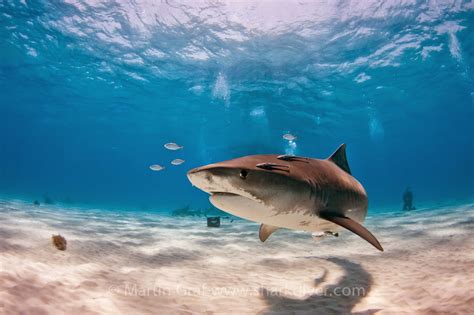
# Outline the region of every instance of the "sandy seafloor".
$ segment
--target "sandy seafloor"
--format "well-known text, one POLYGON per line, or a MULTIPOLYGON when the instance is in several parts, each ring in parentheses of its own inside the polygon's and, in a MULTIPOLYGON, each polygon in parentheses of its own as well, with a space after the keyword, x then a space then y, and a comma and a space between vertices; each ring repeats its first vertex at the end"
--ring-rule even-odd
POLYGON ((206 228, 205 219, 175 218, 143 213, 105 211, 96 209, 84 210, 42 206, 36 207, 17 201, 2 201, 0 205, 0 314, 91 314, 236 313, 288 313, 335 314, 346 313, 369 314, 393 314, 472 313, 474 306, 474 204, 421 210, 408 213, 395 212, 369 216, 365 222, 386 249, 384 253, 379 252, 366 242, 348 232, 342 233, 340 237, 315 241, 308 234, 290 231, 278 231, 263 244, 258 240, 258 224, 237 220, 232 223, 224 219, 222 228, 206 228), (68 241, 68 249, 63 252, 53 248, 50 237, 54 233, 61 233, 68 241))

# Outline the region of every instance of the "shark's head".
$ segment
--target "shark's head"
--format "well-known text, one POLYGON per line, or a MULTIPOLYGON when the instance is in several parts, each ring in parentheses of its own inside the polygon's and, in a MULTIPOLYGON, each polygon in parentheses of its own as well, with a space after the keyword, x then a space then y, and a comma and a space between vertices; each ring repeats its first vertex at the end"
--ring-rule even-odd
POLYGON ((282 211, 292 211, 303 200, 307 200, 310 193, 307 185, 290 174, 290 165, 284 161, 279 160, 273 155, 253 155, 208 165, 190 170, 187 175, 191 183, 198 188, 210 194, 210 202, 218 208, 227 212, 250 220, 259 221, 263 218, 277 214, 282 211))

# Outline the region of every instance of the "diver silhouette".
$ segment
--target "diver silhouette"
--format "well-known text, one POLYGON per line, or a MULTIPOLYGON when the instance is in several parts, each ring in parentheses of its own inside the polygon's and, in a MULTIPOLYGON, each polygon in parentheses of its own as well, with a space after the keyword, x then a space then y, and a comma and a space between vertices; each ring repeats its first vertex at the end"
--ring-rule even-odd
POLYGON ((413 194, 410 189, 411 188, 407 187, 403 195, 403 202, 404 202, 403 206, 403 210, 413 210, 417 209, 413 206, 413 194))

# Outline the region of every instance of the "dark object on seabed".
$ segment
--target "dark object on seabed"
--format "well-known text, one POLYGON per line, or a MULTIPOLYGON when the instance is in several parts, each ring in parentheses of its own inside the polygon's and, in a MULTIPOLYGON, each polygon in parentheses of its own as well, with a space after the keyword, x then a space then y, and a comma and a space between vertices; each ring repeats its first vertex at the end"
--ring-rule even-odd
POLYGON ((33 205, 38 206, 40 205, 40 202, 38 200, 34 200, 33 205))
POLYGON ((65 238, 59 234, 57 235, 52 235, 52 240, 53 244, 57 249, 62 251, 66 250, 67 244, 67 242, 65 238))
POLYGON ((413 210, 417 209, 413 206, 413 194, 410 189, 411 188, 407 187, 403 195, 403 200, 404 204, 403 206, 403 210, 413 210))
POLYGON ((220 227, 220 217, 207 217, 207 226, 210 227, 220 227))
POLYGON ((50 197, 48 196, 50 195, 45 195, 44 198, 44 204, 54 204, 54 202, 52 198, 50 197))

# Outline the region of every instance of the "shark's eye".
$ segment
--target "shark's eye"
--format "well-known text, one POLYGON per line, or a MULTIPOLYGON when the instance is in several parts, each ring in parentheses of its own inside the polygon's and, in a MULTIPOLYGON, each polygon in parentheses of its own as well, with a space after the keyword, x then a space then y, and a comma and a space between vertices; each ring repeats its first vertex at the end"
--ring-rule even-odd
POLYGON ((245 180, 248 174, 248 171, 246 170, 241 170, 240 173, 240 178, 244 179, 245 180))

